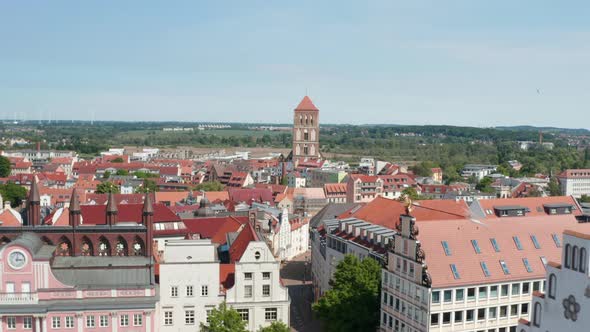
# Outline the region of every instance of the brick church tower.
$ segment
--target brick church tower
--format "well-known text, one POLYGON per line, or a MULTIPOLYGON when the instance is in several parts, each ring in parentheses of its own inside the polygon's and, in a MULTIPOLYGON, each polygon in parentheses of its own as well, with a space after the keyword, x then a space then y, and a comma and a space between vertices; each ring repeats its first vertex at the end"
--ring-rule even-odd
POLYGON ((309 97, 305 96, 294 111, 293 141, 292 148, 292 160, 305 159, 320 159, 319 144, 319 110, 313 103, 309 97))

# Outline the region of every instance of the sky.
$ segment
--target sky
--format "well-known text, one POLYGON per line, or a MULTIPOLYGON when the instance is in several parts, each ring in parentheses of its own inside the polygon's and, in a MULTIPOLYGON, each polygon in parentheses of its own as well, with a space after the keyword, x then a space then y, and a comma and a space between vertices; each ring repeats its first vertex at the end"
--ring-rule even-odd
POLYGON ((93 117, 97 120, 290 123, 293 110, 306 93, 320 110, 320 122, 327 123, 372 124, 435 124, 476 126, 525 125, 590 128, 590 1, 501 0, 487 1, 464 0, 426 1, 255 1, 33 1, 0 1, 0 118, 88 120, 93 117))

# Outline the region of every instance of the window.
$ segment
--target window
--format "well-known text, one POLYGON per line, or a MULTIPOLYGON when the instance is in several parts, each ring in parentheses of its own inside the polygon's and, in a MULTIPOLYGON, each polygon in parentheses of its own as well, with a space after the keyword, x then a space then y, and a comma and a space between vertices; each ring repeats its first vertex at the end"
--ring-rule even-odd
POLYGON ((552 299, 555 299, 556 295, 556 275, 552 273, 549 275, 548 288, 548 297, 552 299))
POLYGON ((557 248, 561 247, 561 242, 557 234, 553 233, 555 234, 552 234, 552 238, 557 248))
POLYGON ((208 296, 208 286, 206 285, 202 285, 201 288, 201 296, 208 296))
POLYGON ((480 247, 479 246, 477 240, 471 240, 472 245, 476 253, 479 254, 481 253, 480 247))
POLYGON ((6 324, 8 329, 16 329, 16 317, 12 316, 8 316, 10 317, 7 317, 7 322, 6 324))
POLYGON ((566 244, 565 247, 565 254, 564 265, 566 268, 570 268, 571 252, 570 254, 571 248, 570 244, 566 244))
POLYGON ((108 327, 109 325, 109 316, 105 315, 100 315, 99 318, 99 326, 102 327, 108 327))
POLYGON ((508 296, 509 286, 510 285, 501 285, 501 296, 508 296))
POLYGON ((65 319, 65 327, 68 328, 74 328, 74 317, 72 316, 66 316, 65 319))
POLYGON ((455 311, 454 316, 454 321, 455 323, 462 322, 463 318, 463 311, 455 311))
POLYGON ((470 300, 474 300, 475 298, 475 288, 468 288, 467 291, 467 299, 470 300))
POLYGON ((587 272, 586 271, 587 259, 587 252, 585 248, 581 248, 580 251, 580 256, 579 271, 583 273, 587 272))
POLYGON ((524 282, 522 285, 522 294, 529 294, 530 290, 530 283, 528 282, 524 282))
POLYGON ((443 315, 443 324, 450 324, 451 322, 451 312, 444 312, 443 315))
POLYGON ((193 286, 191 285, 187 286, 186 287, 186 296, 188 297, 192 297, 193 295, 193 286))
POLYGON ((439 314, 437 313, 435 314, 431 314, 431 326, 434 326, 439 325, 439 314))
POLYGON ((529 273, 533 272, 531 265, 530 265, 528 260, 527 258, 523 258, 522 260, 525 267, 528 273, 529 271, 529 273))
POLYGON ((479 299, 486 299, 487 297, 487 287, 483 286, 481 287, 479 287, 479 293, 478 295, 479 299))
POLYGON ((442 241, 441 243, 442 245, 446 256, 451 256, 451 254, 452 254, 449 246, 447 242, 448 241, 442 241))
POLYGON ((435 303, 440 303, 440 292, 438 291, 433 291, 432 294, 432 301, 433 305, 435 303))
POLYGON ((466 311, 466 321, 469 322, 473 321, 474 319, 474 310, 472 309, 466 311))
POLYGON ((90 328, 94 328, 95 326, 95 316, 89 315, 91 316, 86 316, 86 327, 90 328))
POLYGON ((52 328, 55 329, 61 328, 61 317, 52 317, 52 328))
POLYGON ((193 310, 185 310, 185 324, 188 325, 194 325, 195 323, 195 311, 193 310))
POLYGON ((266 297, 270 296, 270 285, 263 285, 262 288, 262 295, 266 297))
POLYGON ((541 247, 535 235, 531 235, 531 239, 533 243, 535 248, 538 249, 542 248, 541 247))
POLYGON ((571 267, 573 270, 577 270, 578 260, 578 248, 577 246, 573 246, 571 258, 571 267))
POLYGON ((511 304, 510 311, 510 316, 517 316, 518 314, 518 306, 519 308, 518 304, 513 304, 512 306, 511 304))
POLYGON ((497 308, 495 307, 491 307, 489 308, 488 309, 488 319, 496 319, 497 315, 497 308))
POLYGON ((239 314, 242 320, 248 322, 249 320, 249 309, 237 309, 237 311, 239 314))
POLYGON ((500 309, 500 317, 503 318, 507 317, 508 315, 508 306, 501 306, 500 309))
POLYGON ((521 306, 521 315, 527 315, 528 313, 528 308, 529 304, 527 303, 522 303, 521 306))
POLYGON ((454 279, 460 279, 460 275, 457 269, 455 264, 450 264, 451 269, 453 274, 454 279))
POLYGON ((178 297, 178 287, 176 286, 171 286, 170 292, 170 296, 173 297, 178 297))
POLYGON ((456 289, 455 294, 455 301, 463 301, 464 299, 464 289, 456 289))
POLYGON ((134 314, 133 317, 133 326, 142 326, 143 322, 143 318, 142 314, 134 314))
POLYGON ((120 326, 124 327, 129 326, 129 315, 125 314, 123 314, 119 316, 119 326, 120 326))
POLYGON ((541 304, 538 302, 537 301, 534 305, 533 317, 533 321, 532 324, 537 327, 540 327, 541 317, 541 304))
POLYGON ((540 282, 538 281, 534 282, 533 283, 533 292, 541 290, 540 289, 540 282))
POLYGON ((480 320, 485 320, 486 309, 484 308, 480 308, 479 310, 478 308, 477 315, 477 319, 480 320))
POLYGON ((262 273, 263 279, 264 280, 269 280, 270 278, 270 274, 271 276, 270 272, 264 272, 262 273))
POLYGON ((518 283, 514 283, 513 285, 512 283, 512 288, 511 295, 514 296, 520 295, 520 284, 518 283))
POLYGON ((165 311, 164 314, 164 325, 167 326, 172 326, 173 324, 173 312, 171 311, 165 311))
POLYGON ((32 317, 23 317, 23 329, 32 329, 32 317))
POLYGON ((490 275, 490 273, 486 263, 484 262, 480 262, 481 267, 484 275, 485 277, 489 277, 490 275))
POLYGON ((250 285, 245 285, 244 288, 244 297, 249 298, 253 297, 252 296, 252 286, 250 285))
POLYGON ((244 274, 244 279, 247 280, 252 280, 252 274, 251 272, 247 272, 245 273, 244 274))
POLYGON ((265 320, 268 321, 276 321, 277 319, 277 308, 265 308, 265 320))
POLYGON ((491 238, 490 240, 493 247, 496 252, 500 252, 500 248, 498 243, 497 242, 495 238, 491 238))
POLYGON ((519 238, 517 237, 519 236, 513 236, 513 239, 517 249, 519 250, 523 250, 523 248, 519 238))
POLYGON ((490 298, 497 298, 498 296, 498 286, 490 286, 490 298))
POLYGON ((211 308, 207 309, 206 310, 206 322, 209 323, 210 323, 210 317, 213 309, 211 308))
POLYGON ((501 260, 499 261, 502 269, 505 275, 509 275, 510 273, 509 269, 508 269, 507 265, 504 260, 501 260))
POLYGON ((444 299, 444 302, 452 302, 452 290, 445 290, 443 294, 445 295, 443 295, 444 299))

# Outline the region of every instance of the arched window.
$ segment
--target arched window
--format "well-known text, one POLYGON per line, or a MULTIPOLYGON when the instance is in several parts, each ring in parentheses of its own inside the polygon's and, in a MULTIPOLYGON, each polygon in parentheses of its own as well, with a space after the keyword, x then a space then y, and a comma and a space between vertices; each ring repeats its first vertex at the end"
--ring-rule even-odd
POLYGON ((310 116, 310 120, 312 127, 314 125, 314 121, 312 116, 310 116))
POLYGON ((44 244, 49 245, 53 245, 53 243, 48 237, 44 236, 40 238, 42 239, 41 240, 44 244))
POLYGON ((65 237, 61 237, 58 245, 55 250, 55 255, 58 256, 71 256, 72 254, 72 247, 71 243, 68 238, 64 236, 65 237))
POLYGON ((552 273, 551 273, 549 277, 548 290, 548 294, 549 298, 554 299, 555 299, 556 295, 556 283, 557 285, 556 279, 556 275, 552 273))
POLYGON ((571 255, 570 250, 571 252, 571 248, 570 244, 566 244, 565 248, 565 252, 564 265, 566 268, 570 268, 571 262, 570 264, 571 255))
POLYGON ((5 236, 0 240, 0 245, 6 244, 11 242, 10 239, 5 236))
POLYGON ((98 255, 101 256, 110 256, 110 244, 108 240, 106 238, 102 237, 99 239, 98 250, 98 255))
POLYGON ((537 327, 540 327, 541 323, 541 304, 538 302, 536 302, 534 306, 533 317, 533 325, 537 327))
POLYGON ((85 236, 82 239, 82 243, 80 247, 80 255, 83 256, 92 256, 94 255, 93 250, 92 241, 91 243, 90 239, 85 236))
POLYGON ((581 248, 580 251, 579 272, 585 273, 587 268, 587 252, 585 248, 581 248))
POLYGON ((142 239, 140 237, 136 236, 133 243, 132 252, 134 256, 140 256, 144 255, 144 243, 142 239))
POLYGON ((301 126, 303 123, 303 118, 300 114, 299 118, 301 126))
POLYGON ((115 254, 118 256, 127 256, 127 252, 128 252, 127 248, 127 243, 124 238, 123 239, 120 235, 117 239, 117 241, 115 247, 115 254))
POLYGON ((571 269, 573 270, 577 270, 578 266, 578 248, 577 246, 573 246, 571 257, 571 269))

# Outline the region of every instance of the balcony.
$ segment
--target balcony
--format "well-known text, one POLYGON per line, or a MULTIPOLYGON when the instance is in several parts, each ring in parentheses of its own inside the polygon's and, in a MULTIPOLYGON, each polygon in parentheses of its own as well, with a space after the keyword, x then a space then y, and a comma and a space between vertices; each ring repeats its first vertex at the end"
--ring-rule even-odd
POLYGON ((34 304, 38 302, 38 298, 37 293, 0 293, 0 305, 11 304, 34 304))

